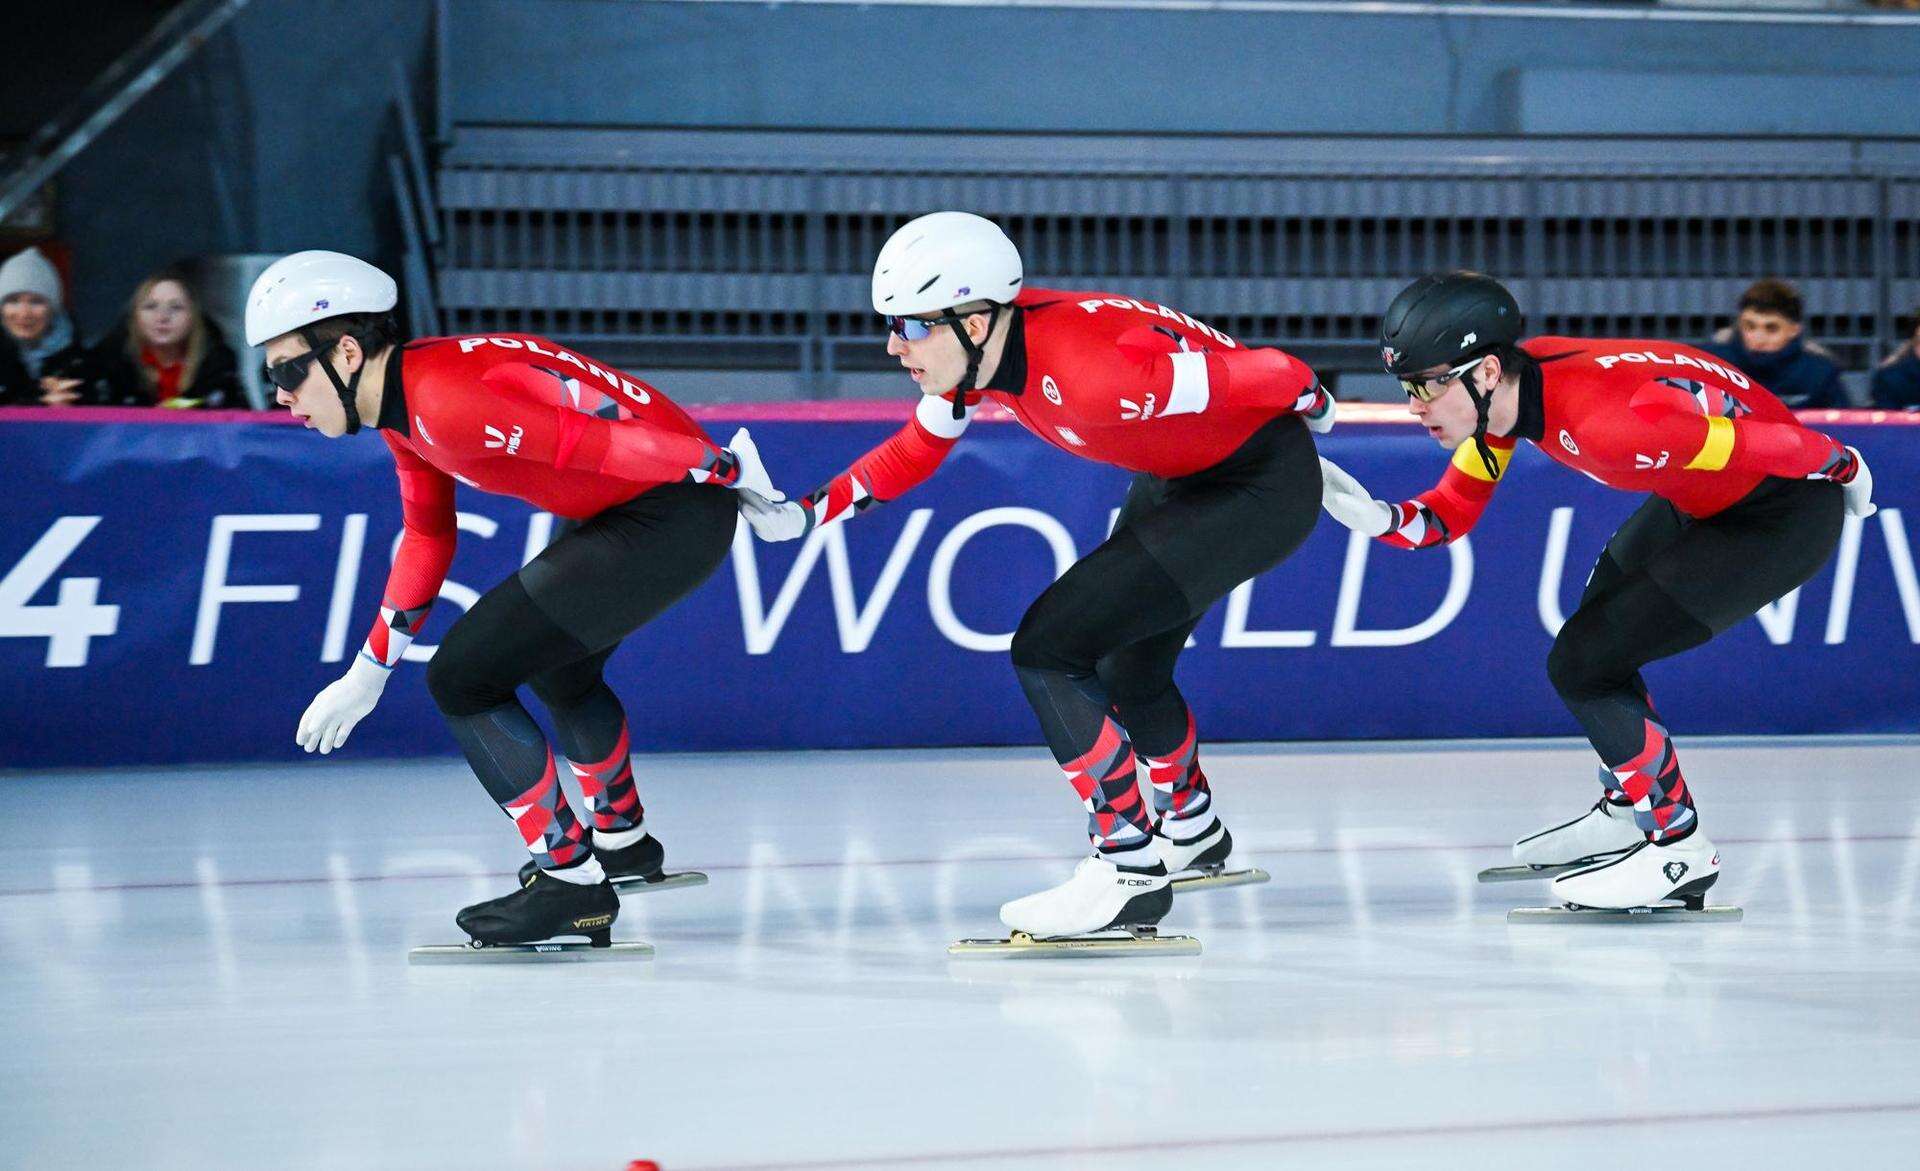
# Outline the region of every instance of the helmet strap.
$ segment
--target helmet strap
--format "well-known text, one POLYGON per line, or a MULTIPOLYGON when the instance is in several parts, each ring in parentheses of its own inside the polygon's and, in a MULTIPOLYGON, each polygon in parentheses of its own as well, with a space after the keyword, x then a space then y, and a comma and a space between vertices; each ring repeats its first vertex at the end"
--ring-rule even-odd
POLYGON ((1489 390, 1484 396, 1477 390, 1473 380, 1477 370, 1468 373, 1466 377, 1466 388, 1475 405, 1477 422, 1473 437, 1477 453, 1482 461, 1490 481, 1497 481, 1501 474, 1500 465, 1487 441, 1487 433, 1494 390, 1489 390))
MULTIPOLYGON (((353 435, 361 429, 362 423, 357 407, 356 394, 358 383, 366 367, 365 361, 344 383, 338 373, 323 356, 317 361, 336 390, 344 409, 347 435, 353 435)), ((299 330, 301 337, 308 342, 310 349, 318 351, 321 347, 310 326, 299 330)))
MULTIPOLYGON (((984 345, 974 343, 964 327, 964 319, 957 316, 948 323, 968 356, 968 364, 965 372, 955 389, 953 403, 953 417, 956 421, 965 417, 965 396, 975 390, 980 365, 984 357, 984 345)), ((997 303, 991 303, 989 311, 989 325, 985 336, 990 340, 997 321, 1001 306, 997 303)))

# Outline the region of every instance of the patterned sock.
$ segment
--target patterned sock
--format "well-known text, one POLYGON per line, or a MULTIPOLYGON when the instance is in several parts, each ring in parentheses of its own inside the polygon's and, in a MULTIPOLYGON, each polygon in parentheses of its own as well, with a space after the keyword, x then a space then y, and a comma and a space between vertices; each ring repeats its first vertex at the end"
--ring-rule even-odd
POLYGON ((1634 803, 1622 786, 1620 780, 1609 767, 1602 765, 1598 769, 1598 776, 1604 792, 1605 799, 1609 805, 1617 807, 1629 807, 1634 803))
POLYGON ((1062 770, 1081 798, 1089 814, 1088 833, 1096 852, 1119 865, 1147 865, 1143 855, 1126 856, 1149 845, 1152 829, 1137 782, 1135 753, 1123 730, 1112 719, 1104 719, 1094 745, 1084 755, 1062 764, 1062 770))
POLYGON ((593 828, 596 833, 612 833, 634 829, 642 823, 644 813, 632 771, 629 732, 623 720, 613 751, 597 762, 572 762, 571 767, 590 811, 593 828))
POLYGON ((1610 767, 1621 791, 1633 804, 1636 823, 1653 843, 1675 842, 1697 827, 1697 817, 1668 732, 1662 725, 1652 719, 1645 719, 1645 746, 1632 759, 1610 767))
POLYGON ((1184 737, 1175 749, 1165 754, 1143 755, 1153 792, 1155 813, 1159 820, 1185 821, 1192 819, 1205 820, 1211 809, 1210 786, 1198 760, 1196 726, 1189 709, 1186 718, 1184 737))
POLYGON ((531 788, 501 806, 515 823, 529 852, 541 868, 551 870, 575 865, 590 857, 588 833, 575 816, 558 782, 553 756, 549 750, 542 775, 531 788))
POLYGON ((447 722, 490 798, 514 820, 530 853, 543 869, 552 870, 587 865, 588 874, 570 872, 575 880, 589 880, 599 868, 587 846, 587 831, 576 819, 557 780, 554 756, 540 729, 523 706, 516 700, 472 715, 449 716, 447 722))

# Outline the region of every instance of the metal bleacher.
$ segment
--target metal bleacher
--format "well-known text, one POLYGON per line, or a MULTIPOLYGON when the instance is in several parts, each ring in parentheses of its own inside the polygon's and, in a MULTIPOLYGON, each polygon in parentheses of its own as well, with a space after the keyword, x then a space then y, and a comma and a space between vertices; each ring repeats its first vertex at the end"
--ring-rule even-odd
POLYGON ((1809 304, 1809 332, 1855 369, 1877 361, 1920 296, 1920 142, 1894 140, 1234 137, 784 133, 457 125, 430 168, 415 259, 431 271, 442 327, 450 331, 531 330, 640 365, 799 371, 802 394, 833 396, 841 373, 886 363, 865 292, 872 256, 895 225, 922 211, 958 207, 995 217, 1022 247, 1032 284, 1109 290, 1164 301, 1244 339, 1286 345, 1328 372, 1377 370, 1377 316, 1397 289, 1422 271, 1479 267, 1509 281, 1531 313, 1531 330, 1701 339, 1726 321, 1742 287, 1763 274, 1796 281, 1809 304))

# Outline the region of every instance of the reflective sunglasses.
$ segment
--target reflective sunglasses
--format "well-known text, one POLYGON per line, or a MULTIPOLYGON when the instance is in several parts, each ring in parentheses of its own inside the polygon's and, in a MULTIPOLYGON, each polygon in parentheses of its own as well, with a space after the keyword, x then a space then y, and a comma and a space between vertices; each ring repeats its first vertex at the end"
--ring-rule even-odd
POLYGON ((944 324, 963 322, 970 314, 944 314, 931 318, 889 315, 885 317, 886 327, 891 334, 906 341, 921 341, 932 335, 935 327, 944 324))
POLYGON ((266 380, 275 386, 290 393, 298 390, 307 378, 313 362, 333 348, 337 344, 336 340, 319 349, 310 351, 274 364, 263 367, 262 372, 266 380))
POLYGON ((1439 388, 1445 384, 1463 377, 1489 358, 1492 354, 1484 354, 1477 358, 1433 376, 1399 379, 1400 384, 1409 396, 1421 402, 1430 402, 1445 392, 1439 388))

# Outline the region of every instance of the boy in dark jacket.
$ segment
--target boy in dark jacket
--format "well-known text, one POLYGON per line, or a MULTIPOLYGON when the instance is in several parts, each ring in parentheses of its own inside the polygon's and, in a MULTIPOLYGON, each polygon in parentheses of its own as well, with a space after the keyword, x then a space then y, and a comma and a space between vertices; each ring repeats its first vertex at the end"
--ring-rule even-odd
POLYGON ((1780 401, 1792 409, 1840 408, 1847 405, 1838 365, 1827 350, 1803 338, 1803 299, 1789 282, 1769 277, 1754 283, 1742 294, 1735 326, 1719 331, 1703 349, 1734 364, 1751 377, 1769 388, 1780 401))

